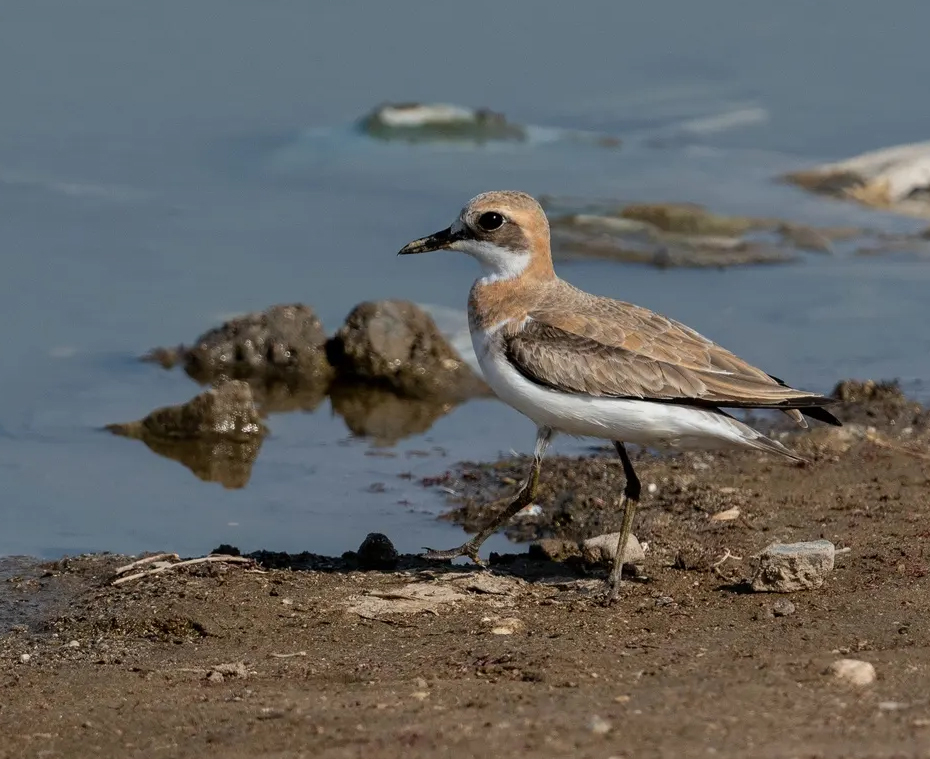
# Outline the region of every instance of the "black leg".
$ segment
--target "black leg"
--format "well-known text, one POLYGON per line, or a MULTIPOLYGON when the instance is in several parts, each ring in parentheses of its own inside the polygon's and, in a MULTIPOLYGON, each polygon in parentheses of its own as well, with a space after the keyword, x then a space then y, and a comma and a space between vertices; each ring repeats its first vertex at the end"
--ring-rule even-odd
POLYGON ((622 579, 623 556, 630 535, 635 512, 641 493, 641 484, 636 474, 623 443, 615 440, 614 444, 622 464, 626 481, 623 496, 624 513, 622 526, 615 557, 609 580, 609 590, 608 601, 611 602, 617 599, 622 579))
POLYGON ((540 427, 537 432, 536 442, 532 467, 528 477, 521 487, 516 496, 507 507, 496 516, 493 521, 467 542, 456 548, 440 551, 426 548, 423 557, 427 559, 449 560, 461 556, 466 556, 479 565, 483 564, 478 552, 482 543, 501 526, 523 508, 533 503, 536 496, 542 460, 554 434, 550 428, 540 427))

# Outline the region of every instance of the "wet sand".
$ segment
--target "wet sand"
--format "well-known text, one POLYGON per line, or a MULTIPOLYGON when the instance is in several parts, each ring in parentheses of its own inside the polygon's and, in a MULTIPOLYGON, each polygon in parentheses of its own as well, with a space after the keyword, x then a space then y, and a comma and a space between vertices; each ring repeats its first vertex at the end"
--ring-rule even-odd
MULTIPOLYGON (((857 757, 930 755, 930 708, 926 685, 930 673, 928 507, 930 476, 924 417, 906 414, 911 429, 885 418, 840 437, 819 431, 791 442, 814 459, 801 467, 750 453, 637 459, 644 486, 656 485, 643 501, 634 532, 648 545, 643 580, 626 582, 619 604, 607 609, 599 600, 603 571, 531 554, 494 557, 489 571, 429 563, 407 556, 392 571, 359 571, 352 553, 339 558, 263 554, 261 563, 195 565, 113 586, 114 570, 126 557, 95 555, 18 568, 4 586, 12 609, 26 609, 0 641, 0 756, 312 756, 316 757, 553 756, 788 756, 857 757), (770 542, 828 539, 839 549, 834 570, 820 589, 785 595, 748 592, 754 557, 770 542), (844 685, 825 670, 842 657, 873 663, 878 679, 869 686, 844 685), (732 520, 710 518, 735 507, 741 513, 732 520)), ((612 527, 611 504, 620 470, 612 457, 598 453, 579 458, 553 459, 543 473, 542 520, 523 536, 585 536, 612 527)), ((515 461, 491 466, 462 465, 442 478, 472 485, 459 520, 473 497, 487 500, 510 487, 515 461)))

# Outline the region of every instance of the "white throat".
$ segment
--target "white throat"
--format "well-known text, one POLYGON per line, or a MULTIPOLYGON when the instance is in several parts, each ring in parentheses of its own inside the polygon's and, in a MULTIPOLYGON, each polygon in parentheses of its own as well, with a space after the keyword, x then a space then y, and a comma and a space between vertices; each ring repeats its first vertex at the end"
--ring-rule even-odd
POLYGON ((479 281, 483 284, 514 279, 522 275, 530 263, 531 255, 529 251, 520 251, 504 248, 485 241, 464 240, 457 243, 456 248, 474 257, 481 265, 485 275, 479 281))

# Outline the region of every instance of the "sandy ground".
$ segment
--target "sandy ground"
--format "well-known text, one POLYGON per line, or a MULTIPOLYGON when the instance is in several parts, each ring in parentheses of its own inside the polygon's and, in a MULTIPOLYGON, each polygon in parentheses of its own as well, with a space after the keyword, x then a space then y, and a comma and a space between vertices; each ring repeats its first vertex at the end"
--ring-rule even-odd
MULTIPOLYGON (((891 410, 851 410, 847 420, 875 424, 874 431, 854 424, 841 433, 819 431, 791 442, 814 459, 803 467, 757 455, 684 456, 672 459, 637 458, 642 481, 656 486, 644 499, 634 532, 648 545, 642 580, 626 582, 619 605, 600 604, 601 569, 533 554, 495 558, 489 571, 430 564, 405 556, 394 570, 359 571, 354 557, 261 555, 261 563, 195 565, 113 586, 114 570, 128 559, 105 554, 24 567, 5 582, 3 616, 17 625, 0 639, 0 757, 355 757, 519 756, 930 757, 930 466, 925 437, 927 417, 910 405, 891 410), (787 595, 750 592, 745 581, 753 572, 754 557, 771 542, 821 539, 846 549, 822 588, 787 595), (842 657, 873 663, 878 679, 866 686, 845 685, 826 670, 842 657), (722 521, 711 516, 736 508, 740 515, 722 521)), ((554 459, 545 470, 540 501, 544 515, 513 527, 523 537, 584 536, 611 528, 610 508, 622 476, 615 460, 602 453, 579 459, 554 459)), ((463 494, 459 521, 479 518, 481 503, 511 486, 519 461, 493 465, 464 465, 438 478, 463 494)))

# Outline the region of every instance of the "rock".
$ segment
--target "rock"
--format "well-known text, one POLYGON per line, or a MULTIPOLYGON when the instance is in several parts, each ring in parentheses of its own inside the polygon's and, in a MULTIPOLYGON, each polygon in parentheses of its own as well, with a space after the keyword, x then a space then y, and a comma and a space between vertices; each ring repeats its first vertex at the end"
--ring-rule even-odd
POLYGON ((871 380, 862 381, 846 380, 837 384, 831 395, 842 402, 832 407, 833 412, 845 423, 853 423, 875 427, 896 435, 909 428, 924 432, 930 430, 930 412, 918 403, 906 397, 897 382, 889 381, 878 382, 871 380))
POLYGON ((791 592, 819 588, 823 583, 827 574, 833 570, 835 549, 831 542, 823 540, 789 544, 771 543, 761 554, 758 569, 751 582, 752 590, 758 592, 791 592))
POLYGON ((358 568, 366 570, 389 570, 396 567, 398 560, 398 553, 388 537, 380 533, 369 533, 360 546, 357 553, 358 568))
POLYGON ((143 439, 154 438, 165 440, 225 440, 242 443, 262 438, 268 431, 255 409, 251 389, 247 383, 240 381, 225 382, 198 395, 186 403, 157 409, 138 422, 108 425, 107 429, 116 434, 143 439))
POLYGON ((226 680, 223 674, 215 670, 208 673, 205 679, 211 683, 217 684, 221 684, 226 680))
POLYGON ((812 192, 856 201, 864 205, 910 215, 930 216, 930 141, 896 146, 866 153, 838 162, 820 165, 808 170, 790 173, 783 178, 812 192))
POLYGON ((612 724, 605 719, 597 715, 593 715, 590 719, 588 725, 589 730, 596 735, 606 735, 612 731, 612 724))
POLYGON ((768 227, 771 222, 745 217, 720 215, 712 213, 700 205, 688 203, 648 203, 626 206, 619 214, 621 218, 644 222, 663 231, 687 235, 712 236, 739 236, 750 230, 768 227))
POLYGON ((400 395, 414 399, 459 400, 490 393, 484 382, 477 377, 444 338, 429 315, 415 304, 406 301, 386 300, 360 303, 349 315, 345 323, 327 345, 327 355, 339 373, 340 379, 372 383, 392 390, 400 395))
POLYGON ((743 233, 758 229, 774 229, 776 221, 714 215, 699 206, 688 204, 638 204, 618 210, 607 207, 599 209, 597 213, 579 213, 552 217, 552 250, 557 259, 598 258, 651 265, 661 268, 680 267, 722 267, 789 262, 798 259, 796 254, 763 240, 746 238, 743 233))
MULTIPOLYGON (((582 557, 586 563, 595 565, 604 564, 613 564, 616 555, 620 532, 592 537, 582 542, 581 549, 582 557)), ((641 564, 645 559, 645 553, 639 541, 634 534, 630 534, 623 554, 623 563, 629 565, 641 564)))
POLYGON ((439 616, 446 606, 470 601, 469 595, 452 588, 447 584, 440 584, 416 582, 409 584, 369 591, 367 595, 349 597, 344 602, 348 612, 369 619, 383 619, 398 614, 416 614, 426 612, 439 616))
POLYGON ((427 432, 438 419, 444 416, 455 407, 456 403, 435 399, 414 399, 398 395, 394 390, 349 381, 334 383, 330 388, 330 400, 333 411, 341 417, 350 431, 356 436, 372 438, 376 445, 392 445, 403 438, 427 432))
POLYGON ((741 511, 737 505, 728 509, 717 512, 709 516, 709 520, 716 522, 723 522, 736 520, 740 517, 741 511))
POLYGON ((529 552, 529 557, 539 560, 547 560, 557 562, 565 562, 571 559, 578 559, 581 555, 579 544, 575 541, 552 538, 543 538, 530 545, 529 552))
POLYGON ((785 223, 779 226, 778 232, 784 240, 788 242, 794 247, 815 252, 832 253, 833 248, 829 239, 815 229, 805 226, 785 223))
POLYGON ((192 346, 175 349, 156 349, 148 354, 147 359, 169 367, 176 361, 183 363, 186 372, 195 380, 202 383, 212 382, 221 377, 250 380, 266 384, 283 383, 293 386, 325 386, 333 374, 324 351, 326 336, 321 322, 310 307, 302 304, 274 305, 265 311, 249 313, 226 322, 200 336, 192 346))
POLYGON ((775 617, 789 616, 795 613, 796 609, 795 605, 790 600, 784 599, 779 599, 772 605, 772 612, 775 617))
POLYGON ((249 674, 248 670, 244 662, 237 662, 220 664, 213 667, 213 672, 216 672, 224 676, 233 676, 242 679, 247 678, 249 674))
POLYGON ((876 678, 876 672, 874 667, 871 663, 859 660, 849 659, 842 659, 832 663, 826 671, 837 680, 845 684, 860 687, 866 686, 874 682, 876 678))
POLYGON ((505 618, 489 617, 481 621, 491 625, 490 633, 493 635, 512 635, 521 632, 525 629, 525 623, 518 618, 512 617, 505 618))
POLYGON ((140 421, 108 425, 107 429, 115 434, 142 440, 153 452, 184 464, 201 480, 218 482, 230 489, 243 488, 250 479, 252 468, 267 430, 254 405, 249 385, 240 381, 231 381, 201 393, 186 404, 158 409, 140 421))
POLYGON ((32 656, 28 653, 24 653, 20 655, 19 659, 20 663, 26 664, 27 663, 31 660, 32 656))
POLYGON ((501 114, 485 109, 476 109, 448 104, 399 103, 380 105, 359 122, 359 129, 373 138, 384 140, 400 140, 410 142, 437 141, 461 141, 481 143, 492 141, 524 141, 527 136, 524 128, 510 122, 501 114))

